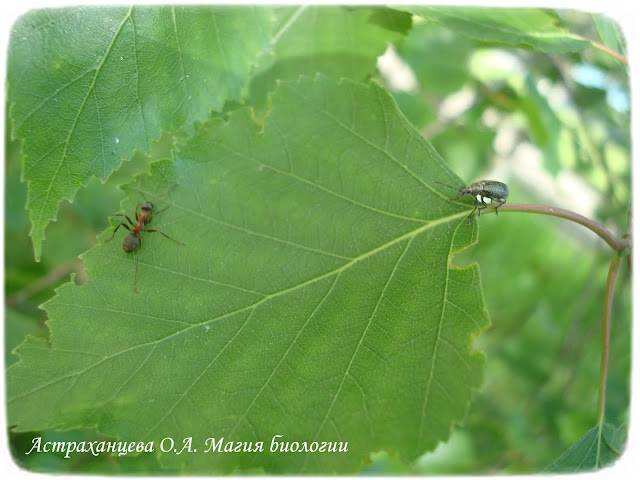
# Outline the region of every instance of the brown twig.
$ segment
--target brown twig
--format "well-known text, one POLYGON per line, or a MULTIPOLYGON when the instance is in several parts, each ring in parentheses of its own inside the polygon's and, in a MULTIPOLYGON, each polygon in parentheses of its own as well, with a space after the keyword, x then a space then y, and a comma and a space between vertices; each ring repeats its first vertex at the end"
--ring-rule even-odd
POLYGON ((76 273, 82 270, 82 263, 80 259, 66 264, 60 265, 52 269, 45 275, 39 278, 19 291, 6 297, 5 300, 7 306, 12 307, 21 303, 27 299, 50 286, 71 273, 76 272, 76 273))
POLYGON ((617 252, 620 252, 626 248, 630 248, 630 243, 625 240, 620 240, 603 226, 597 222, 571 211, 555 207, 527 204, 516 204, 512 203, 500 206, 500 212, 527 212, 555 216, 569 220, 584 226, 596 233, 600 237, 617 252))
MULTIPOLYGON (((619 239, 600 224, 579 214, 561 208, 527 204, 506 204, 500 207, 500 212, 529 212, 555 216, 575 222, 588 228, 594 232, 616 251, 615 255, 610 265, 606 282, 605 299, 603 317, 602 350, 598 400, 598 424, 603 425, 606 401, 606 387, 610 342, 611 319, 614 288, 621 261, 622 255, 630 257, 631 239, 630 235, 625 235, 622 240, 619 239)), ((631 225, 631 213, 629 222, 631 225)))
POLYGON ((598 422, 600 423, 604 419, 605 407, 606 387, 610 341, 611 316, 613 299, 613 293, 616 279, 620 265, 620 255, 616 254, 610 265, 606 283, 604 311, 603 318, 602 352, 601 357, 600 382, 598 400, 598 422))

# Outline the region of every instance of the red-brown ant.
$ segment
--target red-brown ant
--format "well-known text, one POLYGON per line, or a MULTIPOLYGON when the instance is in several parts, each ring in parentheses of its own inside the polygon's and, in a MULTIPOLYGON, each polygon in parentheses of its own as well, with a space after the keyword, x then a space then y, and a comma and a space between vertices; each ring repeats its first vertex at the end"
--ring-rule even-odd
POLYGON ((131 227, 122 221, 115 229, 112 236, 108 241, 112 240, 120 226, 124 226, 130 232, 123 238, 122 247, 125 253, 131 253, 138 247, 138 252, 134 277, 133 290, 137 293, 136 285, 137 275, 142 244, 142 240, 141 235, 142 231, 153 233, 159 233, 165 237, 181 245, 186 245, 174 239, 159 230, 145 228, 152 220, 156 216, 168 208, 168 206, 152 215, 153 205, 153 201, 166 195, 176 184, 171 185, 166 191, 150 200, 149 202, 139 188, 140 180, 135 188, 145 201, 145 202, 136 206, 135 215, 136 222, 135 223, 125 214, 117 214, 111 215, 111 217, 118 216, 125 217, 131 226, 131 227))

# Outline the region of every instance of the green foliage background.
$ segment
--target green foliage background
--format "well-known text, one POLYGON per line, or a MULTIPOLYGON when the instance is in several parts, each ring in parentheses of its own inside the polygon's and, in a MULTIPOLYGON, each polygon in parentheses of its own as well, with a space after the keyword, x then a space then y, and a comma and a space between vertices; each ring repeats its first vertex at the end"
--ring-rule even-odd
MULTIPOLYGON (((79 358, 60 359, 48 342, 92 345, 99 354, 116 336, 159 335, 157 322, 139 331, 130 320, 101 330, 94 314, 82 317, 79 306, 96 307, 104 290, 121 311, 171 311, 177 321, 191 321, 202 304, 186 300, 152 304, 154 298, 169 298, 176 284, 141 263, 142 295, 131 294, 132 263, 109 238, 109 214, 134 211, 136 175, 152 171, 142 190, 159 193, 168 180, 179 183, 167 200, 173 206, 157 220, 159 228, 200 248, 195 252, 145 235, 153 253, 149 262, 173 272, 237 253, 236 263, 252 257, 249 251, 268 252, 265 243, 235 245, 220 232, 213 250, 197 242, 198 230, 207 224, 192 213, 200 200, 200 212, 215 218, 225 185, 244 185, 237 201, 252 206, 239 217, 219 217, 241 226, 273 215, 259 209, 270 204, 259 195, 279 196, 231 160, 245 149, 253 156, 264 155, 263 165, 281 167, 275 137, 292 141, 291 154, 314 184, 355 195, 364 207, 388 208, 405 219, 378 221, 373 214, 344 217, 373 229, 361 241, 402 239, 402 222, 467 214, 464 205, 450 205, 438 191, 415 193, 401 174, 387 186, 393 170, 377 170, 376 150, 349 143, 331 125, 316 122, 317 111, 339 118, 361 115, 353 124, 366 142, 393 152, 392 157, 425 168, 422 178, 465 183, 490 175, 510 185, 510 201, 564 206, 565 197, 534 189, 508 155, 517 156, 517 146, 530 145, 542 153, 542 167, 553 189, 568 171, 578 175, 596 200, 594 216, 621 236, 630 202, 629 110, 615 101, 628 97, 627 70, 616 57, 591 45, 592 40, 624 55, 624 45, 613 21, 579 12, 417 8, 410 12, 382 8, 294 7, 279 8, 53 10, 35 11, 18 20, 9 55, 9 100, 5 184, 6 341, 10 421, 20 426, 10 433, 15 461, 31 470, 130 473, 157 471, 230 471, 235 468, 287 472, 305 471, 286 455, 266 465, 263 458, 219 459, 217 466, 179 463, 149 455, 134 457, 25 455, 32 439, 81 441, 124 434, 110 422, 128 408, 123 401, 101 411, 81 394, 69 396, 71 408, 48 415, 38 402, 13 402, 42 369, 24 360, 40 355, 57 368, 74 370, 79 358), (120 28, 122 41, 100 65, 117 78, 94 76, 93 95, 83 95, 82 75, 60 92, 55 85, 90 67, 64 62, 70 51, 88 62, 96 42, 111 38, 100 29, 120 28), (390 80, 376 71, 376 59, 391 43, 414 72, 418 87, 406 90, 388 89, 399 109, 382 86, 390 80), (203 160, 228 143, 219 132, 227 124, 236 129, 234 147, 212 163, 219 185, 201 184, 211 173, 203 160), (181 103, 171 88, 185 79, 168 66, 179 57, 190 72, 190 104, 181 103), (114 106, 110 124, 98 123, 85 107, 106 102, 114 106), (463 91, 470 100, 454 117, 443 114, 442 103, 463 91), (114 109, 120 100, 144 97, 146 113, 114 109), (39 25, 53 26, 46 49, 33 52, 33 35, 48 35, 39 25), (509 125, 516 138, 507 152, 495 134, 509 125), (131 53, 141 58, 121 69, 108 66, 131 53), (341 185, 328 184, 327 166, 344 174, 341 185), (134 72, 139 85, 125 81, 136 65, 148 65, 149 72, 134 72), (31 228, 34 243, 38 264, 24 244, 31 228), (140 129, 139 116, 156 121, 150 130, 140 129), (59 95, 62 106, 50 105, 52 87, 59 95), (111 142, 109 149, 92 141, 92 134, 111 142), (248 140, 263 129, 264 141, 254 145, 248 140), (56 38, 56 27, 78 35, 56 38), (78 19, 109 18, 98 26, 78 19), (209 37, 212 23, 220 26, 217 38, 209 37), (591 77, 579 77, 578 70, 591 67, 591 77), (84 266, 76 258, 99 242, 103 243, 83 256, 84 266), (21 344, 22 362, 10 351, 21 344), (396 129, 379 130, 380 118, 396 129), (51 298, 46 309, 53 323, 38 306, 51 298), (416 142, 411 154, 403 141, 416 142), (507 58, 512 68, 494 61, 507 58), (205 35, 211 45, 195 41, 205 35)), ((469 396, 481 377, 476 371, 465 380, 460 405, 425 444, 402 440, 414 425, 409 384, 396 384, 383 370, 404 351, 393 352, 384 338, 358 363, 355 378, 368 382, 363 388, 397 389, 408 403, 357 406, 358 381, 346 385, 342 426, 362 430, 357 413, 375 418, 371 438, 353 440, 355 455, 341 463, 323 462, 306 467, 311 472, 444 473, 532 472, 598 467, 615 459, 621 450, 628 420, 630 352, 630 294, 628 269, 622 268, 614 301, 605 437, 609 449, 596 459, 588 447, 600 438, 595 423, 605 277, 612 253, 588 232, 568 228, 556 219, 511 213, 484 217, 472 227, 438 233, 416 252, 430 252, 428 245, 444 245, 452 253, 480 240, 452 260, 461 268, 477 260, 482 274, 482 295, 493 326, 472 340, 473 349, 485 352, 482 387, 469 396)), ((247 264, 266 275, 239 279, 248 291, 276 287, 278 282, 301 282, 310 269, 327 267, 328 261, 283 250, 278 256, 247 264)), ((345 207, 322 199, 315 224, 330 230, 317 246, 308 230, 288 231, 289 239, 319 250, 331 248, 336 261, 368 250, 338 225, 345 207)), ((297 375, 312 375, 314 356, 338 358, 341 346, 314 342, 331 334, 316 326, 291 366, 297 375)), ((267 338, 286 340, 286 333, 267 320, 253 325, 257 337, 236 344, 247 358, 247 370, 269 361, 260 349, 267 338)), ((291 195, 280 204, 284 218, 314 211, 310 197, 291 195), (302 197, 311 203, 303 209, 297 204, 302 197)), ((422 266, 408 276, 406 292, 427 292, 439 278, 422 274, 422 266)), ((178 348, 171 385, 200 360, 178 348)), ((467 354, 468 333, 479 333, 486 321, 479 312, 475 327, 455 334, 457 354, 467 354)), ((344 291, 366 286, 367 275, 356 273, 344 291)), ((452 366, 435 379, 444 382, 462 375, 452 366)), ((180 285, 199 298, 212 298, 198 286, 180 285)), ((408 356, 402 367, 417 371, 422 360, 408 356)), ((420 328, 407 324, 405 335, 422 336, 420 328)), ((167 375, 166 366, 142 377, 167 375)), ((202 417, 187 414, 181 420, 197 423, 202 417)), ((129 374, 115 367, 109 378, 129 374)), ((484 311, 466 295, 471 310, 484 311)), ((143 379, 133 382, 142 393, 146 385, 143 379)), ((394 396, 388 391, 374 396, 385 400, 394 396)), ((275 187, 290 193, 293 183, 275 187)), ((313 426, 313 415, 298 413, 313 426)), ((340 330, 340 321, 323 327, 340 330)), ((283 385, 306 385, 289 379, 283 385)), ((227 277, 237 282, 238 270, 227 277)), ((101 393, 79 387, 77 392, 101 393)))

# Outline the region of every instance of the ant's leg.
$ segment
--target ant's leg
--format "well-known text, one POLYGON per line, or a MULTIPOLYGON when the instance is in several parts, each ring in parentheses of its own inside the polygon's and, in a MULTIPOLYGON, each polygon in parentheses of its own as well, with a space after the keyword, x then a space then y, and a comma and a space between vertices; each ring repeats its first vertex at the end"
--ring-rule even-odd
POLYGON ((160 214, 169 208, 169 206, 166 207, 156 212, 152 215, 150 215, 145 223, 145 225, 149 224, 155 216, 159 215, 160 214))
POLYGON ((181 245, 185 245, 184 243, 176 240, 170 237, 166 234, 158 230, 152 229, 146 229, 143 231, 153 233, 159 233, 165 237, 181 245))
POLYGON ((169 208, 169 206, 166 206, 166 207, 154 213, 154 217, 156 215, 158 215, 169 208))
POLYGON ((135 226, 136 224, 136 223, 132 221, 130 217, 129 217, 125 214, 112 214, 114 215, 110 215, 110 217, 117 217, 115 216, 125 217, 129 223, 130 225, 135 226))
POLYGON ((137 276, 142 245, 142 237, 141 235, 137 237, 139 241, 137 258, 136 263, 133 286, 134 293, 138 293, 136 288, 137 276))
POLYGON ((115 234, 119 228, 120 226, 124 226, 127 230, 131 231, 130 227, 124 223, 120 223, 115 229, 113 233, 112 237, 105 241, 110 241, 114 238, 115 234))

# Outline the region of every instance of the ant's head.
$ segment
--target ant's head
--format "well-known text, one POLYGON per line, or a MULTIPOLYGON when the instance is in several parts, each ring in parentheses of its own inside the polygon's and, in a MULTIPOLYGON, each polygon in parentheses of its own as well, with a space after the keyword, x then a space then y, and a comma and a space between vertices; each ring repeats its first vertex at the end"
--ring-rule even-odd
POLYGON ((145 211, 150 212, 151 212, 153 208, 153 204, 149 202, 143 202, 140 208, 145 211))

